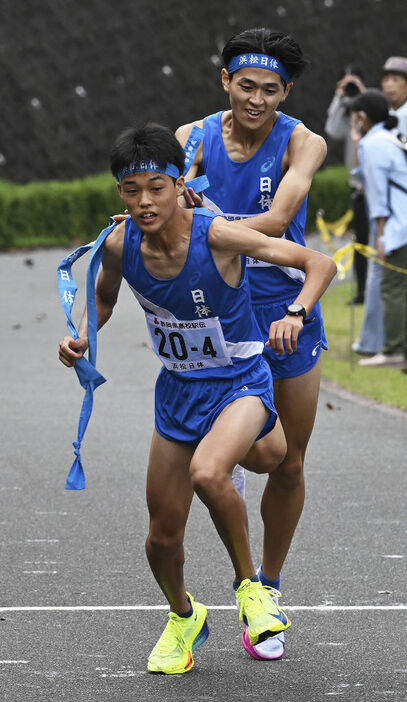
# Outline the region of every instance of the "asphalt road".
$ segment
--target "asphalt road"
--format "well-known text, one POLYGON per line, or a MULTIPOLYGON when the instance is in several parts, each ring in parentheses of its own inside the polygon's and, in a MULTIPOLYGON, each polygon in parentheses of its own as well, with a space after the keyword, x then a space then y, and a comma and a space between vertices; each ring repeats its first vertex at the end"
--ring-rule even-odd
MULTIPOLYGON (((100 334, 98 368, 109 381, 95 392, 95 407, 82 450, 88 484, 84 492, 66 492, 63 485, 73 458, 72 444, 83 394, 74 374, 57 361, 57 346, 66 329, 56 290, 56 266, 67 251, 51 250, 0 254, 2 364, 0 519, 1 528, 0 653, 0 701, 5 702, 147 702, 239 702, 245 700, 284 702, 317 702, 341 696, 345 701, 407 700, 406 623, 406 469, 407 415, 323 386, 316 425, 307 456, 308 491, 305 509, 282 577, 283 602, 294 624, 287 635, 287 655, 279 662, 263 663, 249 658, 239 643, 241 628, 234 605, 232 568, 204 507, 195 498, 186 538, 186 581, 189 590, 209 607, 210 638, 196 653, 194 670, 183 676, 150 676, 146 671, 146 658, 166 622, 165 601, 150 573, 143 550, 148 521, 144 495, 145 470, 153 421, 153 386, 159 363, 145 344, 147 336, 142 313, 124 285, 113 318, 100 334)), ((247 498, 254 558, 260 557, 262 532, 258 506, 264 478, 248 476, 247 498)), ((84 265, 78 263, 77 281, 82 285, 84 265)), ((83 303, 83 295, 75 305, 77 319, 83 303)))

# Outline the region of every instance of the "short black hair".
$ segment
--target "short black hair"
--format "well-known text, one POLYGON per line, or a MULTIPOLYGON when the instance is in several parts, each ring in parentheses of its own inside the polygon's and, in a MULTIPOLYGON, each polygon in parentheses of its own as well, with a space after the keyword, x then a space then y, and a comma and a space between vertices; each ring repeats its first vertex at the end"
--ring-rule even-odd
POLYGON ((350 102, 348 106, 348 109, 353 112, 364 111, 373 124, 384 122, 385 129, 392 129, 397 125, 398 121, 397 117, 389 114, 389 102, 383 93, 376 89, 368 89, 362 93, 361 93, 350 102))
POLYGON ((184 151, 172 131, 168 128, 156 123, 150 122, 142 126, 133 125, 123 130, 115 141, 110 153, 110 167, 113 175, 116 179, 120 171, 127 168, 133 163, 152 160, 161 168, 165 168, 167 163, 175 164, 182 176, 184 168, 184 151))
POLYGON ((355 75, 359 77, 363 82, 365 78, 363 70, 359 64, 354 64, 352 63, 347 65, 342 69, 338 75, 338 80, 340 80, 347 75, 355 75))
MULTIPOLYGON (((255 28, 246 30, 230 38, 225 45, 222 52, 222 56, 226 69, 232 58, 241 54, 253 52, 270 55, 282 62, 292 78, 300 76, 309 65, 309 61, 305 57, 301 48, 292 35, 288 35, 282 32, 262 27, 264 28, 255 28)), ((281 79, 286 86, 286 83, 282 77, 281 79)))

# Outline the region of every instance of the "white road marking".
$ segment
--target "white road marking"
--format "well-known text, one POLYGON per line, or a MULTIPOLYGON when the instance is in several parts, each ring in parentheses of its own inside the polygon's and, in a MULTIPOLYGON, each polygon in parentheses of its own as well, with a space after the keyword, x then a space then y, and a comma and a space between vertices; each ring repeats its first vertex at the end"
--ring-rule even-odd
POLYGON ((26 539, 25 542, 28 543, 59 543, 59 539, 26 539))
POLYGON ((30 561, 26 560, 25 559, 24 564, 31 565, 54 565, 58 562, 56 561, 30 561))
MULTIPOLYGON (((170 608, 166 605, 113 605, 102 606, 78 605, 76 606, 19 606, 0 607, 0 613, 7 612, 19 612, 32 611, 46 612, 69 611, 73 612, 90 611, 143 611, 166 610, 170 608)), ((307 606, 296 605, 292 606, 284 606, 283 609, 289 611, 319 611, 323 612, 338 611, 346 612, 351 611, 407 611, 407 605, 399 604, 397 605, 377 605, 345 606, 335 605, 329 606, 325 605, 307 606)), ((237 610, 237 605, 206 605, 208 610, 222 611, 237 610)))

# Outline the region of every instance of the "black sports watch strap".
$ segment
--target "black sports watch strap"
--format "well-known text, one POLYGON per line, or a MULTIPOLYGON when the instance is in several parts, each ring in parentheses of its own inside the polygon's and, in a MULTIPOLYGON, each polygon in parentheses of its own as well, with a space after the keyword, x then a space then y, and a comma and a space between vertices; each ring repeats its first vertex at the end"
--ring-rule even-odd
POLYGON ((286 314, 289 316, 301 316, 303 321, 303 325, 308 324, 314 321, 315 317, 309 318, 311 319, 306 319, 307 314, 305 308, 299 303, 293 303, 287 307, 286 314))

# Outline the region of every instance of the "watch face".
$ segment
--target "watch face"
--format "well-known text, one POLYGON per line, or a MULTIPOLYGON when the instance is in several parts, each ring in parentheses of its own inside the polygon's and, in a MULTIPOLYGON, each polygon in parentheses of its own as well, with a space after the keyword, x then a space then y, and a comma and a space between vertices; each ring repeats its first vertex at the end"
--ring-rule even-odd
POLYGON ((288 311, 292 314, 300 314, 303 312, 304 308, 301 304, 292 304, 287 307, 288 311))

